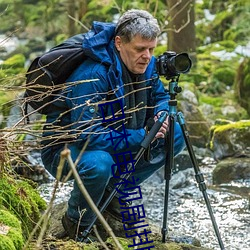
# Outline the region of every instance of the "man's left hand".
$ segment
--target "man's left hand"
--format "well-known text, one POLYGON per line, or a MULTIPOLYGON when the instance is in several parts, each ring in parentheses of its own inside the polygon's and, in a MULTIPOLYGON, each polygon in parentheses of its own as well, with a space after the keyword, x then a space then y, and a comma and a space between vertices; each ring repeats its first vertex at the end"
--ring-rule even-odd
MULTIPOLYGON (((169 121, 168 116, 167 116, 161 127, 157 133, 155 137, 157 139, 161 138, 165 138, 166 133, 169 131, 169 121)), ((160 116, 162 112, 162 111, 158 113, 157 114, 154 118, 155 122, 157 121, 160 116)))

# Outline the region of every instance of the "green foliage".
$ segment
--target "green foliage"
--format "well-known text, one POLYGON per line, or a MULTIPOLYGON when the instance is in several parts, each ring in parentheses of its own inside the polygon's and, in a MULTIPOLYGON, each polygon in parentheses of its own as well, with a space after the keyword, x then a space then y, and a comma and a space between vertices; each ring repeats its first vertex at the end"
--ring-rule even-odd
POLYGON ((231 69, 228 67, 220 67, 222 68, 217 68, 213 73, 213 78, 223 84, 228 86, 232 86, 234 82, 235 74, 235 70, 231 69))
POLYGON ((250 116, 250 104, 249 100, 250 88, 250 60, 249 58, 245 58, 245 59, 241 64, 238 69, 237 74, 235 81, 235 95, 237 99, 243 108, 244 107, 247 111, 250 116))
POLYGON ((12 56, 6 60, 4 62, 1 66, 2 70, 0 72, 0 85, 4 85, 5 84, 8 77, 12 77, 11 81, 9 82, 8 81, 8 85, 12 85, 9 83, 11 82, 13 86, 14 85, 18 85, 22 84, 22 79, 18 77, 18 73, 19 74, 26 71, 25 70, 24 66, 25 64, 25 58, 23 54, 17 54, 12 56), (16 78, 13 78, 13 76, 16 76, 16 78))
POLYGON ((45 209, 46 205, 45 201, 40 197, 38 193, 27 181, 14 179, 6 175, 2 175, 0 182, 0 207, 4 207, 17 217, 22 223, 22 227, 23 233, 26 239, 30 231, 31 232, 34 227, 36 222, 40 219, 40 212, 45 209))
POLYGON ((4 61, 3 65, 2 63, 2 68, 3 70, 8 69, 12 67, 20 68, 24 67, 25 61, 25 59, 24 55, 20 54, 16 54, 4 61))
POLYGON ((212 42, 226 40, 231 40, 239 44, 244 45, 249 41, 250 33, 250 29, 246 24, 250 22, 250 17, 249 13, 250 9, 250 2, 245 0, 234 1, 234 0, 225 1, 217 0, 215 1, 205 0, 200 4, 196 4, 196 13, 198 21, 196 27, 197 35, 197 39, 199 43, 207 43, 208 36, 210 39, 209 43, 212 42), (204 9, 205 9, 214 15, 214 19, 206 20, 204 14, 204 9))

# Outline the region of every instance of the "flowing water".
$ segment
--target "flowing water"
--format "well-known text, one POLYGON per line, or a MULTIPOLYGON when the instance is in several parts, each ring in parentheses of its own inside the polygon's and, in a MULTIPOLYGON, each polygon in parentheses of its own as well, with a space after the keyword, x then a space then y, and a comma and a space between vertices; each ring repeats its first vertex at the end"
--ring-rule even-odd
MULTIPOLYGON (((214 167, 213 163, 210 158, 208 163, 205 162, 201 170, 204 176, 207 187, 207 192, 216 222, 219 228, 219 231, 226 250, 250 250, 250 202, 249 198, 250 190, 250 180, 233 182, 226 185, 212 186, 211 179, 211 174, 214 167)), ((178 235, 194 237, 201 241, 202 246, 211 248, 216 250, 220 248, 216 235, 214 231, 212 221, 209 215, 203 195, 197 186, 194 175, 193 169, 188 169, 175 174, 172 178, 174 183, 178 184, 178 180, 182 179, 180 187, 176 188, 173 185, 169 194, 168 213, 168 229, 178 235)), ((162 218, 164 211, 164 203, 165 181, 157 186, 148 185, 147 192, 148 199, 145 206, 148 213, 148 217, 154 221, 161 229, 162 225, 162 218), (154 195, 161 193, 157 197, 154 195)), ((152 180, 148 180, 150 185, 152 180)), ((171 188, 171 180, 170 185, 171 188)))
MULTIPOLYGON (((177 238, 194 237, 198 239, 203 247, 207 247, 216 250, 220 249, 219 245, 202 193, 197 186, 193 168, 189 168, 178 172, 173 175, 170 181, 170 189, 168 206, 164 206, 165 182, 157 173, 151 178, 147 180, 147 185, 140 185, 143 193, 144 206, 148 219, 158 227, 161 232, 164 209, 168 211, 167 224, 169 231, 169 235, 174 234, 177 238)), ((249 198, 250 188, 250 180, 232 182, 228 184, 213 186, 212 181, 211 174, 215 164, 211 158, 205 158, 202 163, 201 170, 203 174, 207 188, 207 192, 209 199, 222 240, 226 250, 250 250, 250 202, 249 198)), ((57 203, 68 200, 72 186, 71 181, 59 188, 55 202, 57 203)), ((53 187, 53 182, 40 185, 40 191, 45 200, 49 201, 53 187)))

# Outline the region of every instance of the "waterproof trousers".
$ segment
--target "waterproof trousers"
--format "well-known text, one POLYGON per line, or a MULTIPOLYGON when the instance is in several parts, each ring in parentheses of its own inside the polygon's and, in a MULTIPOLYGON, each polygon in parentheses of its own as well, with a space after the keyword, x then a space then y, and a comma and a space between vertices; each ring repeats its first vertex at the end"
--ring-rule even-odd
MULTIPOLYGON (((86 189, 97 206, 100 202, 106 189, 112 190, 119 181, 119 173, 125 173, 124 166, 127 164, 121 164, 122 161, 117 162, 117 157, 107 152, 98 149, 96 150, 88 150, 83 153, 77 165, 77 171, 86 189)), ((143 181, 150 177, 153 173, 165 165, 166 148, 164 146, 164 139, 160 139, 151 150, 151 160, 147 161, 142 157, 136 165, 130 177, 132 183, 134 182, 137 187, 143 185, 143 181)), ((94 214, 82 194, 75 181, 68 204, 68 208, 67 213, 69 217, 77 222, 78 222, 81 217, 81 226, 87 226, 93 221, 94 214), (83 216, 81 216, 81 212, 86 209, 86 210, 83 216)), ((45 167, 55 178, 60 158, 60 153, 63 148, 55 150, 52 146, 42 150, 42 159, 45 167)), ((178 123, 175 123, 174 150, 174 154, 176 155, 184 149, 185 144, 181 129, 178 123)), ((73 143, 72 144, 67 145, 71 152, 71 156, 74 162, 82 150, 73 143)), ((63 170, 63 175, 66 175, 70 169, 69 165, 66 163, 63 170)), ((128 185, 126 187, 128 191, 133 187, 128 185)), ((125 156, 125 152, 119 152, 121 156, 125 156)), ((132 160, 126 157, 127 159, 127 163, 132 160)), ((119 192, 117 196, 121 195, 119 192)))

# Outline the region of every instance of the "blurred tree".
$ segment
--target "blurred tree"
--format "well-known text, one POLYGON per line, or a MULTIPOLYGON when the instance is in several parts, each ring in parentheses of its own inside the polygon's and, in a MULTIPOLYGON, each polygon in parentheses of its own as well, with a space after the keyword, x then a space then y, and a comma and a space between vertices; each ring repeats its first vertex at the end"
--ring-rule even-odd
POLYGON ((172 0, 167 0, 168 10, 168 16, 167 20, 168 22, 167 27, 168 33, 167 31, 168 39, 168 50, 174 51, 178 53, 183 52, 188 52, 194 61, 196 56, 195 51, 196 53, 196 46, 195 23, 195 9, 194 11, 195 0, 190 0, 186 1, 182 0, 178 1, 172 0))

